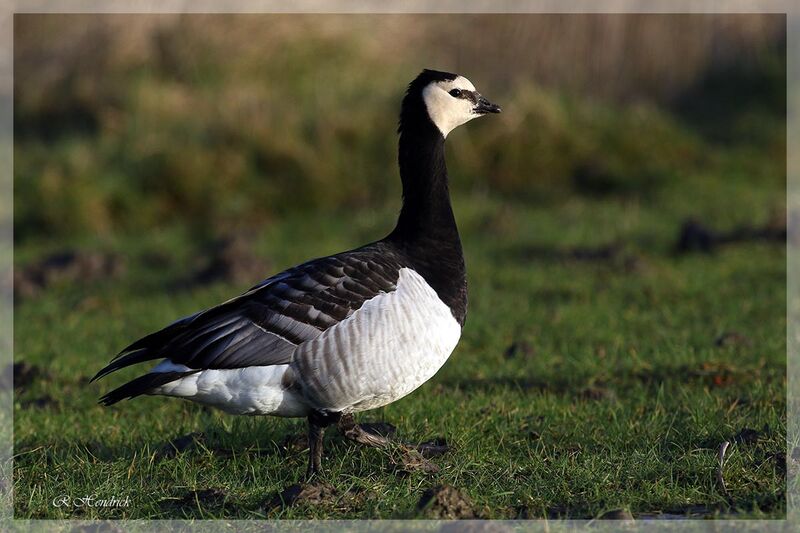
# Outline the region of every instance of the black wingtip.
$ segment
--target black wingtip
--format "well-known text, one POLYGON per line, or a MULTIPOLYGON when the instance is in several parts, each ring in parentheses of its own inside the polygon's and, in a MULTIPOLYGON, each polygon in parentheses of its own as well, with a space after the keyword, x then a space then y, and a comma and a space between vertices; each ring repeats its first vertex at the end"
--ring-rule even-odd
POLYGON ((115 371, 128 366, 153 359, 155 357, 144 348, 140 348, 133 350, 124 350, 114 357, 110 363, 99 371, 90 381, 91 383, 115 371))
POLYGON ((96 375, 90 379, 89 383, 93 383, 93 382, 102 378, 111 373, 116 369, 113 364, 111 364, 98 371, 96 375))
POLYGON ((97 403, 100 405, 107 407, 116 402, 112 401, 108 395, 104 395, 100 399, 99 398, 97 403))
POLYGON ((187 375, 197 372, 198 370, 187 372, 169 372, 149 373, 132 380, 102 396, 98 401, 99 404, 107 407, 116 403, 124 399, 130 399, 150 392, 157 387, 176 380, 187 375))

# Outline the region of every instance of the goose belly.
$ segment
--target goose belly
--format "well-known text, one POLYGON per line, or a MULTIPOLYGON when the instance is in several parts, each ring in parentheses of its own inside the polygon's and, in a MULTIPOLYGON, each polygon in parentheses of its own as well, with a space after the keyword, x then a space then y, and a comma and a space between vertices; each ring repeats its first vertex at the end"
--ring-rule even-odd
POLYGON ((291 365, 293 374, 309 404, 317 409, 348 413, 376 408, 392 402, 410 393, 428 380, 443 366, 455 347, 461 335, 461 327, 454 317, 450 309, 420 275, 410 268, 402 268, 394 292, 381 294, 367 301, 347 319, 327 330, 317 338, 298 347, 291 365))

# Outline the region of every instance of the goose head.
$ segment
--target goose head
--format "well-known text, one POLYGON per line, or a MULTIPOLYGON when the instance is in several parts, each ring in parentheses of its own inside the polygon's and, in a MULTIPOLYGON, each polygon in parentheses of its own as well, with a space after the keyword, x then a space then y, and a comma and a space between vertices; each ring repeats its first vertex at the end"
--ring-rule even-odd
POLYGON ((454 128, 480 116, 491 113, 500 113, 501 109, 498 105, 492 103, 479 93, 474 86, 466 77, 451 73, 426 69, 410 84, 403 106, 400 128, 402 130, 405 122, 410 120, 409 114, 423 113, 445 138, 454 128))

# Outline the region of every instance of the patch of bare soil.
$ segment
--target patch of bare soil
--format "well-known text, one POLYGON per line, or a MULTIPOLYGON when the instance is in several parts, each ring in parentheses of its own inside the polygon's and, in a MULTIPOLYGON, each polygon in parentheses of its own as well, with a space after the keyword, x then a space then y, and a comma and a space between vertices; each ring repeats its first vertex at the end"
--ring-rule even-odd
POLYGON ((51 254, 36 262, 14 271, 14 292, 16 300, 34 297, 50 286, 57 283, 88 283, 119 276, 126 270, 126 262, 122 256, 118 254, 95 251, 82 251, 69 250, 51 254))
POLYGON ((514 341, 505 351, 503 356, 507 359, 532 359, 536 354, 535 347, 530 343, 526 341, 514 341))
POLYGON ((748 445, 757 443, 761 437, 769 432, 769 428, 765 426, 766 427, 761 431, 746 427, 741 429, 733 438, 734 443, 742 445, 748 445))
POLYGON ((615 520, 620 521, 624 523, 628 523, 632 524, 634 522, 634 518, 630 512, 626 509, 616 509, 605 512, 596 518, 603 520, 615 520))
POLYGON ((308 449, 308 438, 307 434, 301 433, 296 434, 291 434, 284 437, 279 444, 280 452, 285 455, 300 453, 308 449))
POLYGON ((449 452, 451 448, 444 437, 436 437, 436 438, 416 444, 413 448, 420 453, 426 458, 436 457, 449 452))
POLYGON ((626 252, 625 248, 621 243, 616 242, 595 246, 578 246, 570 247, 526 246, 511 252, 521 260, 529 260, 575 262, 604 262, 618 265, 626 271, 633 272, 644 266, 640 257, 626 252))
POLYGON ((43 395, 32 399, 27 399, 20 402, 21 409, 27 409, 34 408, 41 409, 53 407, 58 405, 58 402, 48 394, 43 395))
POLYGON ((208 488, 210 489, 193 490, 186 493, 178 502, 179 505, 184 506, 198 505, 201 507, 217 507, 224 504, 228 496, 226 492, 217 488, 208 488))
POLYGON ((335 488, 331 485, 326 483, 319 482, 310 484, 295 484, 285 488, 284 490, 274 496, 267 505, 268 509, 293 506, 299 503, 306 503, 312 505, 330 504, 338 499, 338 494, 335 488))
MULTIPOLYGON (((19 362, 12 364, 8 364, 4 369, 0 378, 0 389, 9 389, 13 382, 14 392, 18 399, 32 385, 37 382, 51 380, 52 376, 46 371, 38 366, 24 362, 19 362)), ((40 409, 55 407, 59 405, 58 401, 48 394, 44 394, 34 398, 26 398, 20 401, 19 405, 23 409, 29 409, 33 408, 40 409)))
POLYGON ((13 386, 15 393, 19 394, 36 381, 42 379, 49 379, 50 377, 48 373, 36 365, 25 362, 19 362, 11 364, 7 364, 0 375, 0 390, 5 390, 9 389, 13 386))
POLYGON ((174 457, 178 454, 191 449, 195 448, 198 444, 203 442, 205 438, 205 434, 198 432, 193 432, 174 439, 164 444, 156 454, 156 457, 160 459, 165 459, 174 457))
POLYGON ((271 263, 253 252, 254 246, 254 237, 244 234, 236 234, 216 239, 203 253, 196 272, 183 284, 189 286, 203 285, 220 281, 229 283, 254 285, 268 276, 271 269, 271 263))
POLYGON ((786 243, 787 235, 786 217, 775 217, 763 226, 743 225, 727 232, 717 231, 697 219, 687 219, 681 227, 675 247, 676 253, 690 253, 694 252, 711 253, 721 246, 732 244, 750 242, 767 242, 786 243))
POLYGON ((612 390, 601 385, 591 385, 581 389, 578 395, 583 399, 596 401, 611 400, 616 400, 616 393, 612 390))
POLYGON ((422 453, 414 449, 403 447, 400 453, 392 456, 391 460, 394 467, 395 474, 401 476, 405 476, 417 471, 428 473, 436 473, 440 470, 439 466, 425 458, 422 453))
POLYGON ((473 519, 479 517, 472 502, 468 497, 453 487, 448 485, 440 485, 435 487, 427 489, 423 494, 417 505, 417 510, 427 518, 438 519, 473 519))
POLYGON ((723 333, 714 340, 714 345, 721 348, 743 346, 745 347, 752 346, 752 342, 749 338, 742 334, 734 331, 729 331, 723 333))
POLYGON ((784 452, 775 452, 767 454, 761 464, 768 464, 771 462, 775 469, 777 473, 781 476, 786 477, 788 470, 788 462, 789 464, 788 455, 784 452))
POLYGON ((698 380, 711 387, 726 387, 744 378, 747 372, 726 362, 714 361, 707 361, 697 365, 684 365, 674 368, 663 368, 639 372, 634 377, 645 383, 658 383, 673 379, 677 376, 681 376, 688 380, 698 380))
POLYGON ((362 503, 365 497, 365 492, 357 490, 352 490, 341 493, 328 483, 319 481, 311 483, 294 484, 287 487, 267 500, 262 507, 264 513, 293 506, 305 505, 325 508, 333 510, 348 510, 362 503))
POLYGON ((49 379, 49 374, 45 371, 36 365, 24 362, 13 363, 12 371, 13 373, 13 382, 15 391, 21 392, 36 381, 42 379, 49 379))
POLYGON ((223 490, 218 488, 207 488, 190 490, 180 496, 171 498, 164 499, 160 503, 161 508, 166 511, 173 511, 177 509, 202 509, 207 510, 211 509, 232 508, 229 495, 223 490))

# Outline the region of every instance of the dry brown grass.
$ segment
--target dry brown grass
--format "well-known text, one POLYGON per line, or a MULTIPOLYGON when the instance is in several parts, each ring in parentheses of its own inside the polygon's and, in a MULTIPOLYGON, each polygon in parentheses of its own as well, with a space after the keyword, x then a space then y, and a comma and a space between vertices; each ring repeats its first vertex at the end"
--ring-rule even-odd
POLYGON ((119 15, 18 15, 15 28, 16 87, 30 92, 80 70, 130 68, 161 62, 177 70, 191 68, 193 55, 213 50, 218 60, 243 69, 257 68, 259 64, 279 60, 285 48, 307 38, 335 47, 353 39, 367 69, 381 63, 406 64, 415 71, 428 65, 467 73, 499 88, 530 81, 592 95, 622 97, 670 98, 693 83, 709 68, 757 61, 764 50, 785 41, 785 18, 781 15, 630 15, 119 15))

